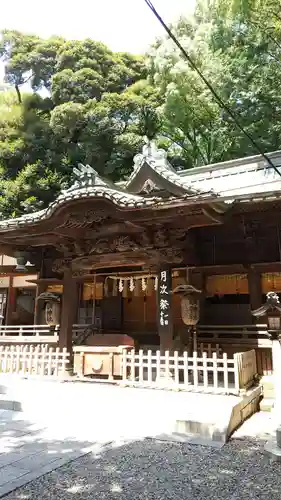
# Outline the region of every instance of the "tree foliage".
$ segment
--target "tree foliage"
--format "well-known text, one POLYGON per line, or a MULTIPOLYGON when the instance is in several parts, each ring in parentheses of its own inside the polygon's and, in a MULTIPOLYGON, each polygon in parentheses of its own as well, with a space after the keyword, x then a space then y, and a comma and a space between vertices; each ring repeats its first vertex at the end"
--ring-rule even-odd
POLYGON ((6 79, 14 88, 16 92, 0 94, 0 185, 0 211, 3 217, 38 209, 50 202, 62 187, 67 186, 71 180, 72 169, 78 162, 89 163, 101 173, 105 173, 115 179, 119 179, 130 171, 133 157, 142 145, 148 129, 156 128, 157 115, 146 78, 146 66, 143 58, 124 53, 113 53, 104 45, 91 40, 69 41, 56 37, 45 40, 13 31, 5 31, 2 36, 1 57, 5 61, 6 79), (33 93, 26 94, 21 90, 28 83, 33 93))
MULTIPOLYGON (((145 58, 125 53, 114 53, 104 45, 89 39, 81 41, 67 41, 59 37, 45 39, 12 31, 4 31, 0 48, 0 56, 6 65, 6 80, 16 91, 0 93, 0 211, 3 217, 23 213, 41 208, 50 202, 62 187, 69 185, 73 168, 78 162, 89 163, 101 173, 116 181, 127 176, 132 166, 133 157, 140 149, 146 137, 153 138, 167 151, 173 166, 187 168, 258 153, 255 147, 235 125, 225 110, 221 108, 198 74, 184 58, 174 43, 165 36, 156 41, 145 58), (25 84, 30 85, 30 94, 24 93, 25 84)), ((182 18, 171 28, 196 65, 237 118, 247 133, 267 152, 281 148, 281 95, 279 90, 281 49, 281 20, 279 0, 198 0, 194 15, 188 19, 182 18)))

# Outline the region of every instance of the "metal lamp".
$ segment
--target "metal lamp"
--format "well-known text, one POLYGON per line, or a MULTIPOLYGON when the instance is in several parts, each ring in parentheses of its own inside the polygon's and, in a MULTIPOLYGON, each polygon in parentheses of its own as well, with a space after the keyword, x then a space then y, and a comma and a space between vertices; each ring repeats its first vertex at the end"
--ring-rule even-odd
POLYGON ((23 252, 19 252, 15 254, 15 256, 17 263, 15 270, 17 272, 24 273, 28 271, 27 266, 26 268, 27 261, 27 257, 25 253, 23 252))

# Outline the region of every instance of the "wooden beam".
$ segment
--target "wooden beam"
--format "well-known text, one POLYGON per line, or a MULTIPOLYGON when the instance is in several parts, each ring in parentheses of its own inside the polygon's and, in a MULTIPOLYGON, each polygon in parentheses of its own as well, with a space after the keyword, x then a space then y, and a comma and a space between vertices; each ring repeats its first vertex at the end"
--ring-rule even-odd
MULTIPOLYGON (((209 265, 187 266, 191 269, 195 271, 203 271, 207 275, 235 274, 247 274, 249 269, 249 265, 237 264, 224 264, 220 265, 209 265)), ((281 262, 264 262, 260 263, 255 263, 251 264, 251 268, 261 273, 264 272, 281 272, 281 262)), ((173 271, 179 270, 183 270, 187 267, 178 266, 180 267, 173 267, 173 271)))
POLYGON ((52 278, 40 278, 36 279, 26 280, 27 282, 36 284, 41 285, 41 284, 44 285, 48 286, 49 285, 61 285, 63 284, 63 280, 62 279, 52 278))

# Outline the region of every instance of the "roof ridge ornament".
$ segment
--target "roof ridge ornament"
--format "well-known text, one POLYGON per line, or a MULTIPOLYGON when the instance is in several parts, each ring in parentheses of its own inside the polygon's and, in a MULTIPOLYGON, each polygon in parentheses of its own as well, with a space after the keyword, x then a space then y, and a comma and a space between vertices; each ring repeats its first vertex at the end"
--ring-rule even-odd
POLYGON ((85 165, 81 163, 78 163, 78 167, 73 167, 73 172, 77 178, 71 186, 67 189, 62 191, 63 196, 64 195, 70 192, 74 191, 78 189, 91 187, 99 185, 100 186, 107 186, 107 183, 101 178, 96 170, 88 164, 85 165))
POLYGON ((137 167, 141 166, 146 160, 149 160, 149 163, 155 162, 160 160, 161 161, 166 163, 167 159, 167 152, 163 149, 159 149, 154 141, 152 141, 146 138, 145 143, 142 149, 142 153, 136 154, 133 160, 134 162, 134 166, 137 167))

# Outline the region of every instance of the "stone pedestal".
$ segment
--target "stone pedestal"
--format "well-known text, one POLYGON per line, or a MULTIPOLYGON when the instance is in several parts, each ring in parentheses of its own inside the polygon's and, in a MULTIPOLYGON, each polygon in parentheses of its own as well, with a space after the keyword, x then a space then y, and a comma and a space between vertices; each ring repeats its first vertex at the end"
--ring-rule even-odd
POLYGON ((279 426, 276 431, 276 438, 272 440, 267 442, 264 449, 266 454, 273 460, 277 462, 281 462, 281 426, 279 426))
POLYGON ((273 372, 274 373, 273 377, 274 383, 275 401, 273 413, 275 419, 277 423, 276 435, 275 438, 267 442, 265 446, 265 451, 268 456, 274 461, 281 462, 281 347, 280 340, 274 338, 272 341, 272 350, 273 372))

